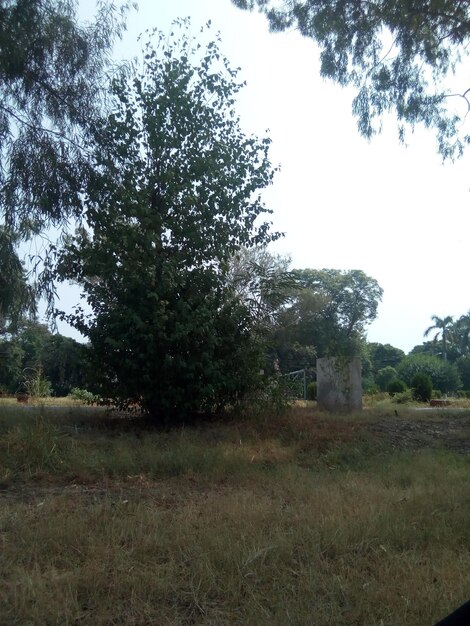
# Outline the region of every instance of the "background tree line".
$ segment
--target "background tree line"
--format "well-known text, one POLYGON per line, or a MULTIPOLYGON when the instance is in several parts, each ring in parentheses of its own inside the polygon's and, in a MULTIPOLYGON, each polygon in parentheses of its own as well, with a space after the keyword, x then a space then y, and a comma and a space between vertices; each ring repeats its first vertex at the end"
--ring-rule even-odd
POLYGON ((21 320, 14 334, 4 334, 0 341, 0 392, 4 394, 12 394, 25 391, 25 383, 27 379, 38 376, 48 383, 47 387, 54 396, 67 396, 73 388, 84 388, 88 385, 87 376, 87 346, 72 339, 50 331, 46 325, 29 320, 21 320))
POLYGON ((392 380, 401 379, 410 387, 414 374, 419 372, 429 376, 433 384, 433 388, 444 393, 453 393, 461 390, 470 391, 470 312, 455 319, 451 316, 441 317, 432 316, 433 324, 424 331, 424 338, 432 336, 433 338, 415 346, 407 356, 401 351, 388 345, 376 344, 369 344, 368 350, 369 360, 365 362, 365 385, 373 389, 375 385, 379 389, 385 391, 392 380))

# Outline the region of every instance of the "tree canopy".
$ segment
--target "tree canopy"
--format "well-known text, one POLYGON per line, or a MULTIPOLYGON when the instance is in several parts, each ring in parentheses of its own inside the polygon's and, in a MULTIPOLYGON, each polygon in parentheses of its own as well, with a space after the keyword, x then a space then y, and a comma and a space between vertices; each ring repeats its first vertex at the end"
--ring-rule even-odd
POLYGON ((40 230, 46 224, 60 224, 75 212, 81 213, 82 178, 86 164, 85 137, 100 111, 103 104, 104 73, 107 66, 112 45, 124 26, 123 19, 127 5, 122 2, 119 8, 115 2, 98 2, 96 20, 83 25, 78 22, 76 1, 71 0, 0 0, 0 140, 2 168, 0 172, 0 211, 6 225, 26 234, 40 230))
POLYGON ((23 314, 35 312, 35 292, 33 286, 28 283, 24 267, 15 249, 16 239, 13 233, 4 227, 0 225, 0 335, 9 330, 14 330, 23 314))
POLYGON ((346 344, 350 342, 350 347, 354 355, 354 340, 363 337, 365 329, 376 317, 378 305, 382 297, 383 291, 375 279, 368 276, 361 270, 351 270, 345 271, 333 269, 323 269, 319 270, 307 269, 294 272, 301 286, 315 294, 321 305, 316 321, 318 327, 329 328, 331 346, 323 348, 324 355, 334 355, 333 350, 339 350, 338 355, 346 349, 346 344), (335 342, 339 342, 335 348, 335 342))
POLYGON ((155 43, 146 45, 142 65, 113 79, 110 96, 111 111, 93 137, 92 169, 85 200, 85 223, 67 242, 59 257, 58 276, 62 279, 72 278, 80 283, 93 314, 90 318, 81 309, 67 319, 91 341, 95 380, 101 394, 126 406, 137 403, 159 420, 170 419, 225 403, 254 383, 259 367, 260 348, 252 340, 250 312, 227 284, 228 263, 238 249, 266 243, 277 236, 269 234, 269 223, 263 219, 268 212, 260 197, 260 191, 271 183, 274 172, 269 160, 270 139, 244 135, 233 105, 240 86, 236 73, 220 52, 218 41, 209 41, 205 46, 188 35, 189 21, 175 22, 173 36, 154 33, 155 43))
POLYGON ((375 374, 380 370, 387 367, 395 368, 405 356, 405 352, 389 344, 383 344, 375 342, 368 343, 367 349, 371 362, 373 373, 375 374))
POLYGON ((296 282, 296 287, 287 303, 278 314, 274 334, 273 345, 284 370, 314 367, 316 357, 333 356, 357 356, 362 354, 365 344, 365 330, 368 324, 376 318, 378 305, 382 296, 382 290, 376 280, 359 270, 314 269, 292 270, 292 275, 296 282))
POLYGON ((423 354, 413 354, 405 357, 398 366, 397 370, 400 377, 408 386, 412 386, 414 376, 419 373, 428 375, 431 380, 434 388, 439 390, 444 393, 454 392, 461 388, 462 384, 460 378, 458 369, 455 365, 435 356, 430 356, 423 354))
MULTIPOLYGON (((76 0, 0 0, 0 178, 0 254, 6 268, 21 265, 17 255, 17 242, 43 232, 50 226, 63 227, 70 218, 81 216, 85 180, 89 176, 88 145, 91 131, 105 105, 104 90, 110 65, 110 55, 113 43, 123 30, 130 2, 98 1, 95 18, 86 23, 79 23, 76 0)), ((15 301, 8 295, 11 290, 0 290, 0 309, 4 315, 13 316, 17 313, 18 300, 24 301, 25 289, 19 288, 15 301)), ((51 283, 44 285, 51 294, 51 283)))
POLYGON ((359 131, 368 138, 381 129, 381 119, 385 113, 392 112, 397 116, 400 140, 404 139, 406 126, 420 123, 435 130, 439 151, 445 158, 461 154, 470 137, 462 127, 469 109, 469 87, 465 84, 452 85, 454 74, 466 56, 470 35, 470 6, 467 0, 283 0, 232 0, 235 5, 243 9, 258 9, 265 14, 273 31, 295 28, 304 36, 316 41, 320 51, 321 75, 332 79, 343 86, 352 85, 357 91, 353 104, 353 113, 357 118, 359 131))

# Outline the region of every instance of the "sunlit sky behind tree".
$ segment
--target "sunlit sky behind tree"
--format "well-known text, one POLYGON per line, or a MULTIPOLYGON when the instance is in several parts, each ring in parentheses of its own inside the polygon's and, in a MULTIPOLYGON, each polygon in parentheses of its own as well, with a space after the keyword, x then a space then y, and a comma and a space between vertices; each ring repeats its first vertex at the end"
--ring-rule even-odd
MULTIPOLYGON (((241 67, 241 77, 247 84, 240 94, 238 107, 244 131, 259 135, 268 134, 273 140, 271 162, 281 165, 274 184, 264 195, 265 202, 273 211, 273 228, 285 232, 285 237, 274 245, 272 250, 292 256, 292 267, 360 269, 376 279, 385 292, 377 320, 369 327, 368 340, 391 344, 407 352, 423 341, 423 332, 430 325, 431 315, 459 317, 470 309, 470 296, 467 285, 467 240, 470 223, 468 154, 455 163, 442 163, 431 131, 420 129, 409 135, 407 147, 399 145, 394 117, 384 120, 383 134, 368 142, 359 136, 351 110, 353 92, 320 79, 318 56, 315 45, 295 32, 272 35, 263 16, 238 10, 227 0, 139 0, 139 11, 130 13, 127 33, 115 50, 116 59, 138 57, 142 46, 136 41, 140 33, 153 27, 170 32, 172 19, 190 16, 196 36, 201 25, 211 19, 214 35, 220 30, 221 48, 234 66, 241 67)), ((93 12, 95 0, 80 0, 81 15, 85 17, 93 12)), ((69 306, 76 297, 76 291, 63 289, 61 305, 69 306)), ((59 326, 62 333, 70 334, 64 326, 59 326)))

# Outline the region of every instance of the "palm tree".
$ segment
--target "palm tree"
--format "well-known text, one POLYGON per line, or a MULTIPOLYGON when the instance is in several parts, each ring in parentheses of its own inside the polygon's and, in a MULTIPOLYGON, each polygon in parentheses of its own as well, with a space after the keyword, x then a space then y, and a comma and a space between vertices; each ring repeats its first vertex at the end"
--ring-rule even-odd
POLYGON ((434 337, 433 341, 437 341, 440 335, 442 337, 443 355, 444 360, 447 360, 447 341, 450 334, 450 329, 453 323, 453 316, 447 316, 443 318, 434 315, 430 317, 434 323, 433 325, 426 329, 424 333, 424 337, 427 337, 431 332, 435 330, 437 331, 434 337))

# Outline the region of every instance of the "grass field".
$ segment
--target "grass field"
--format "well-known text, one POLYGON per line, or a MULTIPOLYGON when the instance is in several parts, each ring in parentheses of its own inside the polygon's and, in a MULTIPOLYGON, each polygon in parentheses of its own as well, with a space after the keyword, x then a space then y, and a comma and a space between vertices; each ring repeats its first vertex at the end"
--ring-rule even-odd
POLYGON ((470 440, 470 410, 451 413, 443 411, 425 414, 401 408, 399 417, 386 405, 351 416, 330 416, 318 413, 313 406, 297 407, 284 417, 247 419, 161 431, 138 427, 127 418, 108 416, 101 409, 71 405, 20 407, 4 401, 0 406, 0 624, 249 625, 431 625, 470 597, 470 456, 456 443, 470 440), (420 423, 435 433, 435 440, 419 439, 420 423), (403 438, 403 425, 409 425, 409 448, 403 438), (452 428, 442 429, 451 419, 452 428))

